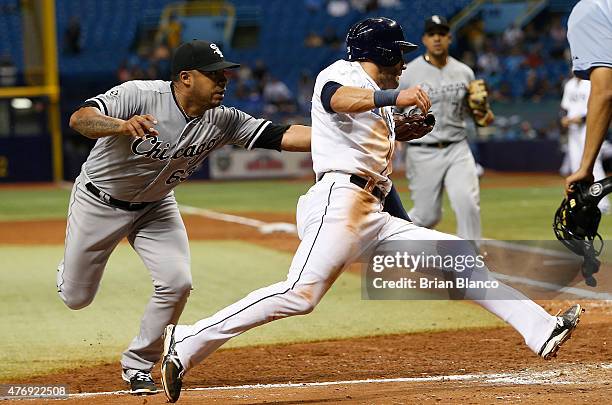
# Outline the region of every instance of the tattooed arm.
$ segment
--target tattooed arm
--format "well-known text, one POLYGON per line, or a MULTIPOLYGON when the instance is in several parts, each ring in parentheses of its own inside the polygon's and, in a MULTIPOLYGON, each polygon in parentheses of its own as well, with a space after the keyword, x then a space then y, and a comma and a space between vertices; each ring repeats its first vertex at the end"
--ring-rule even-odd
POLYGON ((128 120, 124 120, 107 116, 103 114, 95 107, 83 107, 73 113, 70 119, 69 126, 73 129, 85 136, 92 139, 97 139, 103 137, 117 135, 123 135, 139 137, 143 137, 148 134, 159 135, 154 126, 157 122, 154 117, 148 114, 142 115, 135 115, 128 120))

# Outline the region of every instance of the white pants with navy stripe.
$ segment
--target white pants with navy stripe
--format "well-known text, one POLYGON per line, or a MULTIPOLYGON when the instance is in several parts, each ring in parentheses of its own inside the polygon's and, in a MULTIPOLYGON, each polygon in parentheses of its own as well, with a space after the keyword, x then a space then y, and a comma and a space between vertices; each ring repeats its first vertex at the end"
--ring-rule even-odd
MULTIPOLYGON (((299 200, 297 210, 298 231, 301 242, 294 257, 286 280, 255 291, 239 301, 192 325, 178 325, 175 330, 176 350, 183 366, 188 370, 203 360, 230 339, 254 327, 279 319, 311 312, 344 269, 364 251, 383 241, 392 240, 421 241, 456 240, 460 238, 417 226, 383 212, 381 203, 369 193, 350 183, 348 174, 328 173, 303 196, 299 200)), ((556 318, 513 288, 503 285, 499 288, 485 291, 476 302, 513 326, 524 338, 528 346, 537 353, 554 328, 556 318)), ((491 277, 486 270, 478 277, 491 277)))

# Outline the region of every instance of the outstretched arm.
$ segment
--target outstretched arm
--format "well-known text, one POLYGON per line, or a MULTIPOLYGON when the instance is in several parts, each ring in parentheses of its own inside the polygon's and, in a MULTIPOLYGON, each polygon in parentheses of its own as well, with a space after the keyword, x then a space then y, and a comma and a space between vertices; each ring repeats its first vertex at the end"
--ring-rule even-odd
POLYGON ((593 168, 598 154, 609 127, 612 116, 612 68, 604 67, 597 67, 590 73, 591 91, 588 102, 588 110, 586 122, 587 127, 586 132, 586 138, 584 150, 580 168, 566 179, 566 192, 571 192, 570 184, 580 181, 593 182, 593 168))
POLYGON ((307 126, 299 125, 291 125, 283 135, 281 143, 281 148, 283 151, 302 152, 309 152, 311 149, 311 127, 307 126))
POLYGON ((149 134, 158 135, 158 131, 154 127, 157 122, 154 117, 148 114, 144 115, 135 115, 128 120, 124 120, 104 115, 96 107, 83 107, 72 114, 70 118, 69 126, 84 136, 92 139, 96 139, 107 136, 120 135, 143 137, 149 134))
POLYGON ((370 89, 366 89, 348 86, 341 86, 335 90, 331 98, 330 103, 331 111, 338 113, 358 113, 367 111, 384 106, 392 106, 403 107, 416 106, 425 114, 431 106, 431 102, 426 92, 419 86, 412 87, 402 90, 381 90, 375 91, 370 89))

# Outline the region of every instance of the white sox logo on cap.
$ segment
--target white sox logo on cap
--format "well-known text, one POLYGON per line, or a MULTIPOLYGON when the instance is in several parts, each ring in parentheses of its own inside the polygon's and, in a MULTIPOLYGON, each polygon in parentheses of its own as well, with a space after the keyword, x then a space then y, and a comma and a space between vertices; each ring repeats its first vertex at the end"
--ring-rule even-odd
POLYGON ((442 24, 442 22, 439 16, 437 15, 433 15, 431 18, 431 20, 437 24, 442 24))
POLYGON ((210 48, 222 58, 224 57, 222 53, 216 44, 212 43, 210 44, 210 48))

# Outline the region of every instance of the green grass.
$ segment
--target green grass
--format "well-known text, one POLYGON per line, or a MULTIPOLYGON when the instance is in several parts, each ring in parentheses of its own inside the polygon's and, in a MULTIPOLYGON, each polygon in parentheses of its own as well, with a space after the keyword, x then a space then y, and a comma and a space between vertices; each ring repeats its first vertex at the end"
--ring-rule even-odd
MULTIPOLYGON (((523 188, 490 188, 481 190, 481 218, 484 237, 505 240, 551 240, 555 238, 552 229, 553 216, 563 197, 561 187, 527 187, 523 188)), ((455 216, 446 198, 445 197, 444 212, 445 217, 439 228, 440 230, 453 233, 455 229, 455 216)), ((607 216, 603 216, 599 230, 602 236, 612 235, 612 223, 607 216)), ((409 201, 403 200, 407 205, 409 201)))
MULTIPOLYGON (((176 190, 177 201, 183 204, 211 209, 238 212, 284 212, 289 213, 294 211, 298 197, 306 191, 311 183, 307 181, 300 182, 280 181, 260 181, 212 182, 200 182, 194 181, 179 186, 176 190)), ((0 190, 0 221, 40 219, 60 219, 66 216, 70 193, 69 189, 27 190, 0 190)))
POLYGON ((41 219, 46 219, 65 218, 67 213, 70 190, 62 189, 56 189, 32 190, 23 189, 5 190, 0 190, 0 221, 41 219))
MULTIPOLYGON (((88 308, 71 312, 58 298, 55 287, 55 265, 64 253, 62 246, 17 247, 0 245, 0 257, 11 258, 11 265, 0 270, 0 302, 0 317, 3 325, 0 336, 2 342, 0 380, 43 373, 90 363, 118 360, 122 352, 136 333, 143 310, 152 290, 150 278, 140 260, 127 244, 121 244, 112 255, 96 299, 88 308)), ((469 303, 440 301, 361 301, 360 276, 347 273, 338 280, 312 315, 279 321, 247 333, 230 342, 227 347, 341 338, 357 336, 502 325, 499 321, 485 311, 469 303)), ((252 290, 284 279, 291 260, 291 255, 241 242, 193 242, 191 246, 194 288, 182 318, 182 323, 192 323, 241 298, 252 290)))
MULTIPOLYGON (((558 187, 485 188, 481 190, 481 211, 484 237, 506 240, 549 240, 554 238, 551 227, 553 215, 562 198, 562 185, 560 180, 558 187)), ((298 196, 307 190, 311 183, 307 181, 238 181, 221 183, 213 182, 193 182, 181 185, 176 190, 177 200, 181 204, 229 212, 267 212, 294 213, 298 196)), ((69 190, 0 190, 0 221, 36 219, 62 219, 66 217, 69 190)), ((446 197, 443 208, 443 219, 436 229, 446 232, 455 233, 455 217, 446 197)), ((600 232, 605 240, 607 235, 612 235, 612 222, 605 215, 600 226, 600 232)), ((402 193, 402 198, 407 209, 412 205, 407 193, 402 193)), ((397 184, 404 185, 403 180, 399 180, 397 184)))
MULTIPOLYGON (((137 331, 142 311, 152 291, 150 278, 136 254, 126 245, 120 245, 111 258, 98 295, 91 306, 79 311, 70 311, 59 299, 55 291, 55 267, 63 253, 63 246, 0 246, 0 256, 4 265, 0 270, 0 320, 3 325, 0 336, 2 342, 0 379, 43 373, 62 367, 69 368, 83 364, 118 360, 120 355, 137 331)), ((436 301, 361 301, 360 278, 353 274, 343 274, 315 312, 309 316, 284 320, 250 332, 231 341, 228 347, 352 337, 357 336, 500 325, 499 321, 484 311, 468 303, 436 301)), ((193 260, 192 270, 195 287, 182 318, 182 322, 194 322, 235 301, 254 289, 284 279, 292 255, 240 242, 193 241, 191 245, 193 260)), ((551 223, 553 214, 562 197, 561 181, 558 187, 485 188, 480 192, 484 236, 499 239, 552 239, 551 223)), ((177 187, 178 203, 228 212, 294 212, 297 199, 311 184, 307 181, 243 181, 223 183, 193 182, 177 187)), ((65 218, 70 190, 5 190, 0 190, 0 221, 65 218)), ((445 199, 444 218, 437 229, 448 232, 455 230, 454 214, 445 199)), ((605 216, 599 229, 604 238, 612 233, 612 222, 605 216)), ((401 193, 406 207, 410 206, 408 193, 401 193)))
POLYGON ((177 188, 176 195, 177 201, 182 204, 218 210, 238 212, 277 212, 290 213, 295 212, 296 203, 299 196, 306 192, 312 183, 308 181, 285 182, 273 181, 241 181, 239 182, 209 183, 186 183, 177 188))

